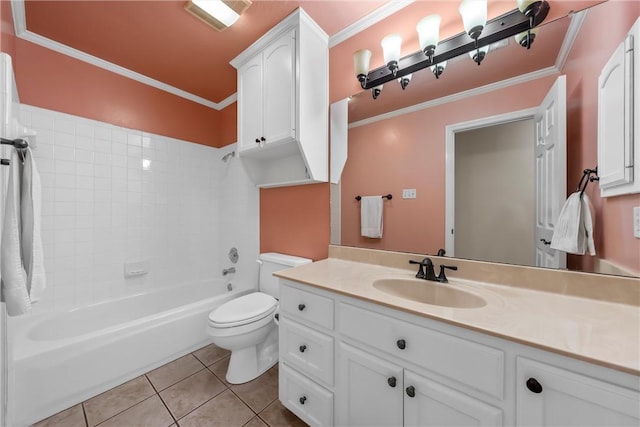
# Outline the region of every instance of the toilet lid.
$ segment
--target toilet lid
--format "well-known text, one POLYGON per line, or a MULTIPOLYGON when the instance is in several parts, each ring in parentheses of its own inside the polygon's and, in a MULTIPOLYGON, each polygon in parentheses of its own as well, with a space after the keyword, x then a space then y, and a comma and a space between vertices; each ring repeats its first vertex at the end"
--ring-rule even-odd
POLYGON ((253 322, 261 319, 269 315, 275 311, 277 304, 277 300, 270 295, 260 292, 255 292, 235 299, 225 303, 210 313, 209 317, 209 321, 220 327, 226 327, 237 326, 253 322))

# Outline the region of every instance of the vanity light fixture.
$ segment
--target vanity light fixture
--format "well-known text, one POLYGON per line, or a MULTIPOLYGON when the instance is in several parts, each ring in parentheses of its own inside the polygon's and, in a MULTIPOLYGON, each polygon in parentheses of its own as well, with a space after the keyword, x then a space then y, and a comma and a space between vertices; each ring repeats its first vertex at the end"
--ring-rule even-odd
POLYGON ((252 4, 251 0, 189 0, 184 8, 193 15, 217 30, 222 31, 235 23, 248 7, 252 4))
POLYGON ((518 43, 529 49, 537 33, 536 27, 544 21, 550 9, 548 0, 517 0, 517 8, 487 22, 487 0, 462 0, 459 10, 466 31, 439 42, 439 28, 441 18, 437 15, 430 15, 420 20, 416 27, 420 41, 420 50, 400 58, 402 38, 396 34, 386 36, 381 42, 385 64, 369 72, 369 64, 372 52, 366 49, 356 51, 353 56, 356 76, 364 90, 371 89, 374 100, 380 95, 383 84, 393 80, 398 80, 404 90, 407 86, 413 73, 428 67, 438 79, 443 72, 448 60, 467 53, 479 65, 488 53, 489 45, 515 36, 518 43))

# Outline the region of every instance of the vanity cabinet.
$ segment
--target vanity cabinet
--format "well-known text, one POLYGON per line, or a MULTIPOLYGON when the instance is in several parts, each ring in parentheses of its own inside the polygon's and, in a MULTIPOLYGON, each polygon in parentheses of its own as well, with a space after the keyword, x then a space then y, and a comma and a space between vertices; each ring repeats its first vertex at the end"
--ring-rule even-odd
POLYGON ((637 376, 414 314, 281 278, 280 296, 280 401, 306 422, 313 425, 376 426, 429 426, 464 425, 495 426, 508 425, 533 426, 640 425, 640 383, 637 376))
POLYGON ((517 357, 517 426, 557 426, 561 425, 600 426, 610 425, 621 426, 640 426, 640 404, 638 392, 584 375, 526 358, 517 357))
POLYGON ((238 154, 253 182, 260 187, 271 187, 328 181, 328 36, 302 9, 298 9, 230 62, 237 70, 238 154))

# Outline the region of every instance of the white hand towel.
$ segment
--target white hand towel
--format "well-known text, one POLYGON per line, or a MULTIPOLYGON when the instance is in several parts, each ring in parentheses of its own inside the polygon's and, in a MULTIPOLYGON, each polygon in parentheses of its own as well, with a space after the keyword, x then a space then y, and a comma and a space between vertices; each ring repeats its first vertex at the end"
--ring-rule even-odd
POLYGON ((6 304, 7 314, 13 316, 27 313, 31 308, 31 301, 28 293, 27 282, 27 275, 23 267, 21 241, 20 185, 21 181, 20 172, 22 168, 19 157, 16 150, 11 150, 8 183, 0 252, 1 291, 2 299, 6 304))
POLYGON ((586 194, 580 194, 580 192, 575 192, 569 196, 561 211, 552 236, 550 248, 574 254, 583 255, 588 250, 590 255, 595 255, 595 249, 593 239, 593 223, 591 213, 591 204, 586 194))
POLYGON ((21 197, 22 251, 23 264, 27 274, 27 287, 31 302, 36 302, 41 298, 46 285, 41 234, 41 182, 30 147, 26 149, 24 163, 21 197))
POLYGON ((376 196, 366 196, 361 198, 361 234, 363 237, 374 238, 382 238, 383 226, 383 200, 381 195, 376 196))

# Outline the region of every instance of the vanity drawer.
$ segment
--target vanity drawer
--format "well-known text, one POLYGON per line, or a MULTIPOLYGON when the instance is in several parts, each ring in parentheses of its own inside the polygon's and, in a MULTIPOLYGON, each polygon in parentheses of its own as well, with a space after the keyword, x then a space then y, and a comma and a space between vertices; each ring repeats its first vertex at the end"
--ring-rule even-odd
POLYGON ((280 358, 289 364, 297 368, 308 376, 322 381, 328 385, 333 385, 334 357, 333 351, 334 347, 333 338, 287 319, 282 319, 279 326, 280 342, 280 358))
POLYGON ((340 303, 338 308, 339 330, 344 335, 390 354, 395 357, 414 363, 436 373, 481 391, 499 399, 504 399, 504 352, 500 350, 423 327, 398 319, 376 313, 345 303, 340 303))
POLYGON ((310 292, 292 287, 281 281, 280 298, 280 311, 297 319, 305 321, 313 325, 316 325, 333 331, 334 307, 333 299, 329 298, 310 292))
POLYGON ((281 361, 279 368, 279 398, 283 405, 293 412, 309 425, 329 426, 333 425, 333 394, 329 391, 311 381, 298 373, 281 361))

